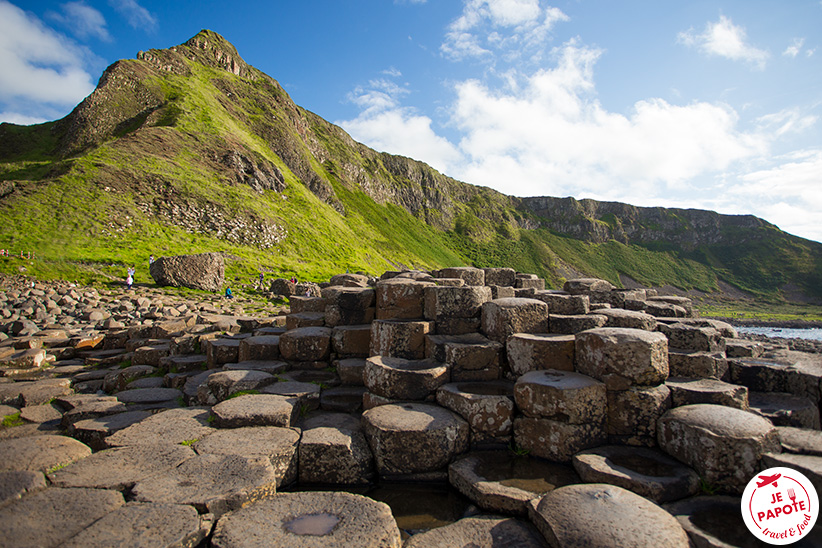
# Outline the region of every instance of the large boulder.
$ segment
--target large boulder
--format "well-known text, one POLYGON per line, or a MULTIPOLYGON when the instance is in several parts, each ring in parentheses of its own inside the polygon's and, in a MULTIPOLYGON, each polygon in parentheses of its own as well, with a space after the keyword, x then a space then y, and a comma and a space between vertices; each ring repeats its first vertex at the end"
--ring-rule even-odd
POLYGON ((185 287, 210 291, 221 291, 224 284, 224 274, 225 270, 223 256, 219 253, 205 253, 193 255, 185 255, 169 257, 160 257, 150 265, 150 274, 157 284, 163 286, 185 287))

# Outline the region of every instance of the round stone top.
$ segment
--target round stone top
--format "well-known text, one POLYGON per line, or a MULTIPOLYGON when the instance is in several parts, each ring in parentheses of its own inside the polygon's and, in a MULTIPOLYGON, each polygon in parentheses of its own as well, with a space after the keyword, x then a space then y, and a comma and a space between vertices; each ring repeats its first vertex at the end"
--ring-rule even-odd
POLYGON ((577 546, 618 546, 622 548, 644 548, 650 546, 662 548, 686 548, 690 546, 688 536, 673 516, 649 500, 622 488, 606 484, 577 484, 562 487, 546 494, 531 510, 531 519, 552 546, 566 547, 577 546))
POLYGON ((575 336, 571 334, 535 333, 514 333, 511 337, 516 339, 546 342, 566 342, 575 340, 575 336))
POLYGON ((367 359, 367 361, 379 367, 403 371, 422 371, 445 368, 445 365, 436 361, 431 359, 415 360, 410 360, 401 358, 382 356, 374 356, 367 359))
POLYGON ((493 305, 502 308, 515 308, 529 306, 548 307, 548 305, 542 301, 536 299, 513 297, 506 297, 508 298, 495 299, 485 304, 488 305, 493 305))
POLYGON ((457 423, 465 422, 460 417, 448 410, 433 404, 419 403, 386 404, 373 408, 363 413, 362 420, 381 430, 396 431, 413 431, 420 432, 447 428, 457 423))
MULTIPOLYGON (((281 340, 284 338, 315 337, 331 337, 333 329, 325 327, 315 327, 302 327, 290 330, 284 333, 280 336, 281 340)), ((357 289, 355 288, 344 288, 347 289, 357 289)))
POLYGON ((640 329, 631 328, 609 327, 601 327, 587 330, 577 334, 578 338, 583 337, 594 336, 609 340, 613 344, 621 344, 628 341, 641 340, 648 342, 653 342, 664 341, 667 345, 667 338, 662 332, 653 332, 640 329))
POLYGON ((568 371, 552 370, 540 370, 529 372, 519 377, 515 385, 520 386, 531 384, 565 390, 584 388, 591 386, 604 385, 599 381, 586 375, 568 371))
POLYGON ((705 404, 695 404, 674 408, 664 414, 660 421, 677 421, 724 437, 743 438, 764 436, 775 428, 769 420, 749 412, 721 405, 705 404))
POLYGON ((276 546, 282 548, 336 547, 355 546, 366 548, 399 548, 402 544, 399 530, 390 509, 386 504, 358 495, 340 492, 302 492, 298 493, 282 493, 246 506, 221 518, 217 525, 211 543, 216 548, 256 545, 276 546))

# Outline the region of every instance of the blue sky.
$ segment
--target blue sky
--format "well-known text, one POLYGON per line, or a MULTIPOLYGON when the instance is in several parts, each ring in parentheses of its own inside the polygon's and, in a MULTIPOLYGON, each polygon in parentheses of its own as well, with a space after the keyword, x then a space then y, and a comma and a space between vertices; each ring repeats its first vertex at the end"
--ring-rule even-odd
POLYGON ((376 149, 416 158, 455 178, 520 196, 545 195, 620 201, 636 205, 710 209, 727 214, 755 214, 798 236, 822 240, 822 0, 747 0, 682 2, 585 0, 325 0, 236 2, 127 0, 33 1, 0 0, 0 120, 32 124, 63 117, 92 90, 104 67, 121 58, 133 58, 138 51, 179 45, 205 27, 231 40, 246 61, 279 81, 299 105, 343 127, 356 139, 376 149))

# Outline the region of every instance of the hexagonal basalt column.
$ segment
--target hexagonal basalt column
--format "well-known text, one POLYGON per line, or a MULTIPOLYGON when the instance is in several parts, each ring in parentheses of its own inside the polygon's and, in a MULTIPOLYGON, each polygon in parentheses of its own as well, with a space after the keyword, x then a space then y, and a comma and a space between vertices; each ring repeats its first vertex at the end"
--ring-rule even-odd
POLYGON ((518 408, 528 417, 547 418, 573 424, 598 423, 605 417, 606 407, 606 390, 604 384, 590 377, 572 372, 551 370, 529 372, 518 379, 514 388, 514 395, 518 408))
POLYGON ((392 279, 378 281, 376 287, 376 319, 424 319, 424 288, 436 286, 435 282, 419 281, 403 278, 394 278, 392 279))
POLYGON ((458 382, 444 385, 437 390, 437 402, 462 416, 468 423, 471 429, 471 443, 476 443, 497 438, 507 438, 512 434, 514 412, 513 385, 510 381, 492 381, 490 382, 458 382))
POLYGON ((433 331, 433 322, 429 321, 397 320, 375 320, 371 325, 371 341, 370 352, 371 356, 380 356, 402 358, 410 360, 417 360, 425 358, 425 336, 433 331))
POLYGON ((576 334, 576 365, 577 371, 603 381, 609 389, 624 390, 633 385, 648 386, 656 386, 665 381, 668 376, 668 340, 662 333, 626 328, 598 328, 576 334))
POLYGON ((288 331, 280 336, 279 350, 284 359, 293 361, 306 362, 327 360, 330 354, 332 329, 323 327, 306 327, 288 331))
POLYGON ((466 450, 468 446, 468 425, 462 418, 448 410, 435 405, 420 403, 386 404, 363 412, 362 418, 365 434, 374 455, 379 476, 392 476, 443 471, 456 455, 466 450))
POLYGON ((490 339, 505 344, 509 336, 515 333, 548 333, 548 305, 535 299, 513 298, 507 298, 490 301, 482 305, 482 331, 490 339))
POLYGON ((574 371, 575 341, 574 335, 554 334, 537 334, 517 333, 509 337, 506 345, 508 362, 511 370, 515 375, 522 375, 531 371, 550 369, 569 371, 574 371))
POLYGON ((367 359, 363 375, 364 383, 370 392, 385 398, 397 400, 423 400, 433 395, 435 391, 449 380, 449 373, 445 365, 432 360, 408 360, 400 358, 374 356, 367 359))

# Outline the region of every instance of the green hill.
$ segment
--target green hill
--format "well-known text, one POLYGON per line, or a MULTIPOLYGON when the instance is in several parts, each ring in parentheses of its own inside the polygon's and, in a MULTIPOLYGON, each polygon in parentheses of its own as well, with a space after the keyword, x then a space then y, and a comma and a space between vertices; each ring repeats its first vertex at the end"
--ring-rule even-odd
MULTIPOLYGON (((433 268, 452 265, 509 266, 545 277, 556 288, 565 278, 582 274, 605 278, 620 286, 630 281, 713 292, 725 283, 761 298, 822 301, 822 245, 789 235, 753 216, 723 216, 711 212, 637 207, 566 198, 517 198, 454 180, 417 161, 372 150, 354 141, 340 128, 297 106, 275 80, 245 63, 232 45, 211 31, 203 31, 181 46, 139 53, 138 59, 118 61, 105 70, 95 91, 63 119, 35 126, 0 124, 0 247, 34 252, 37 260, 24 262, 29 274, 89 281, 123 277, 125 264, 138 265, 138 281, 148 281, 146 257, 209 251, 226 252, 228 275, 250 280, 258 272, 320 280, 347 269, 374 273, 404 267, 433 268)), ((18 272, 21 260, 0 260, 1 271, 18 272)))

